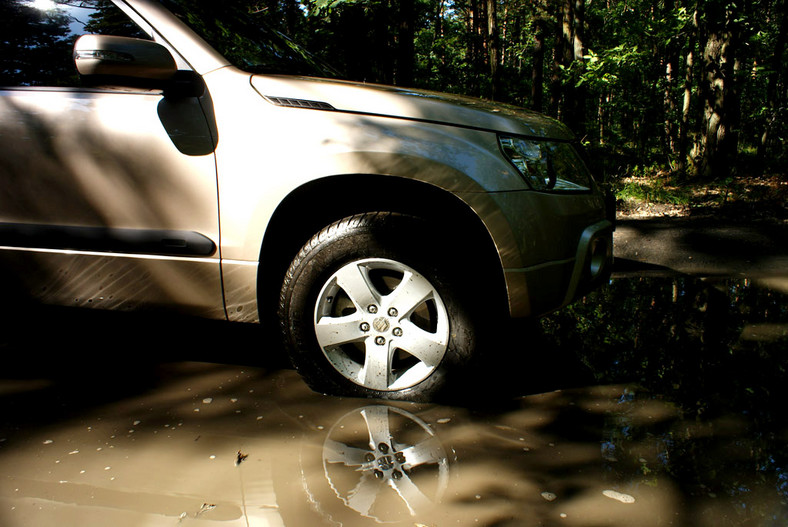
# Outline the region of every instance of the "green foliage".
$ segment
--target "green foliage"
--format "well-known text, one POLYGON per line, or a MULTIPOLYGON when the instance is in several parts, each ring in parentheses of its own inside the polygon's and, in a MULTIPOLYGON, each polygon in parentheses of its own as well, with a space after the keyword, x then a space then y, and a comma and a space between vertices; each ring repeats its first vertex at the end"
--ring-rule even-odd
POLYGON ((616 198, 620 200, 632 200, 644 203, 650 203, 680 205, 689 205, 692 198, 692 193, 688 188, 669 185, 664 179, 658 178, 645 178, 635 179, 633 178, 613 185, 616 198))
POLYGON ((22 72, 38 72, 32 80, 34 85, 56 85, 60 79, 72 77, 77 83, 76 76, 73 72, 66 57, 70 56, 73 43, 69 38, 68 17, 56 11, 45 12, 23 4, 4 2, 0 4, 0 29, 2 33, 0 40, 0 55, 7 59, 2 62, 3 66, 0 70, 0 86, 13 86, 25 81, 30 83, 30 75, 22 72), (37 31, 28 31, 29 26, 37 26, 37 31))
POLYGON ((661 170, 678 171, 690 176, 716 155, 725 163, 711 164, 721 170, 708 177, 724 179, 733 163, 729 151, 720 151, 713 139, 720 136, 707 116, 712 109, 726 118, 726 146, 758 151, 759 163, 746 165, 749 172, 761 170, 770 159, 772 166, 785 166, 788 112, 785 0, 752 0, 735 4, 730 0, 660 2, 623 0, 572 2, 572 35, 562 37, 563 3, 546 0, 497 0, 497 34, 490 34, 485 1, 456 0, 246 0, 264 7, 270 24, 289 33, 352 80, 389 83, 488 97, 495 91, 496 99, 542 110, 572 125, 585 144, 609 151, 612 156, 635 156, 629 166, 650 165, 658 158, 661 170), (727 35, 728 62, 708 62, 707 52, 713 35, 727 35), (716 96, 720 108, 711 108, 717 88, 727 82, 725 96, 716 96), (708 76, 735 63, 734 74, 708 76), (494 42, 499 54, 495 65, 490 54, 494 42), (582 56, 577 57, 577 43, 582 44, 582 56))

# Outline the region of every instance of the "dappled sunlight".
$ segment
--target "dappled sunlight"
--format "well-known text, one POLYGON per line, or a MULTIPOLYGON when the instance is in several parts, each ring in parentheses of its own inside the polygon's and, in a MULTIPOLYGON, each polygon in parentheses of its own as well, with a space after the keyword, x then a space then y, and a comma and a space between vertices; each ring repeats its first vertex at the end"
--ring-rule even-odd
MULTIPOLYGON (((702 527, 781 524, 786 517, 784 422, 779 404, 783 375, 761 363, 786 341, 779 333, 752 339, 750 326, 780 327, 786 323, 782 293, 748 282, 673 278, 614 280, 608 288, 544 321, 543 336, 518 340, 557 359, 556 363, 525 361, 540 374, 542 390, 533 390, 515 362, 511 379, 499 373, 477 383, 474 404, 416 404, 330 397, 312 392, 294 371, 277 362, 278 346, 245 326, 189 321, 153 324, 150 320, 57 314, 58 325, 36 318, 50 329, 49 336, 24 332, 1 345, 10 358, 0 388, 0 523, 12 527, 55 522, 147 526, 220 522, 224 525, 378 525, 383 522, 405 525, 525 525, 603 527, 690 525, 702 527), (57 343, 87 336, 112 344, 86 350, 83 358, 59 353, 57 343), (566 383, 572 355, 589 368, 590 375, 566 383), (116 357, 134 357, 123 364, 106 360, 107 349, 116 357), (727 321, 727 331, 719 332, 719 320, 727 321), (501 383, 515 383, 503 393, 501 383)), ((506 349, 518 353, 514 341, 506 349)))
POLYGON ((75 247, 83 251, 46 250, 56 240, 52 249, 70 248, 69 232, 79 229, 82 239, 97 244, 96 250, 122 253, 134 246, 103 247, 107 240, 144 240, 145 233, 155 233, 158 238, 171 236, 173 247, 146 247, 147 252, 190 250, 180 248, 197 233, 202 233, 201 243, 218 243, 215 167, 212 156, 171 156, 175 147, 157 121, 140 122, 141 116, 154 111, 161 95, 118 94, 80 93, 54 90, 3 96, 0 114, 5 116, 0 132, 1 173, 0 202, 9 245, 17 244, 20 231, 37 250, 4 247, 5 271, 27 285, 29 293, 47 303, 107 308, 127 308, 183 304, 187 311, 211 317, 224 317, 218 271, 218 251, 202 251, 204 258, 112 256, 75 247), (65 113, 69 119, 53 119, 65 113), (37 225, 46 217, 49 225, 37 225), (113 127, 120 121, 124 127, 113 127))
POLYGON ((91 517, 108 519, 130 514, 152 526, 184 517, 226 522, 283 521, 303 525, 338 517, 354 522, 372 518, 430 524, 489 525, 502 521, 520 524, 538 519, 548 525, 562 521, 572 525, 624 525, 637 519, 636 525, 668 525, 681 511, 670 476, 661 470, 654 477, 643 472, 646 457, 658 463, 658 436, 629 439, 614 457, 600 446, 609 431, 648 424, 625 421, 635 412, 624 412, 612 430, 608 419, 580 408, 596 408, 602 390, 614 405, 630 388, 613 386, 542 394, 523 398, 518 408, 496 416, 481 416, 460 408, 327 398, 308 391, 292 371, 267 377, 263 370, 202 363, 173 363, 159 366, 162 384, 157 390, 103 404, 76 418, 6 441, 0 448, 0 465, 5 475, 0 500, 12 506, 2 516, 13 526, 22 518, 45 518, 48 511, 78 507, 98 508, 91 517), (391 456, 368 463, 358 450, 377 451, 368 443, 372 440, 391 443, 391 456), (394 460, 396 450, 403 453, 401 474, 388 480, 382 472, 393 470, 383 459, 394 460), (34 516, 19 516, 23 504, 38 504, 41 512, 34 516), (562 410, 553 406, 559 397, 565 404, 562 410))
POLYGON ((0 191, 5 221, 39 221, 42 217, 67 225, 97 225, 105 227, 162 228, 191 230, 217 234, 215 168, 212 156, 172 156, 174 146, 158 121, 140 117, 156 111, 161 95, 82 93, 63 91, 46 91, 4 96, 0 110, 5 122, 0 131, 4 163, 0 165, 4 178, 0 191))
POLYGON ((560 518, 565 520, 565 525, 603 525, 613 527, 637 526, 644 527, 683 524, 681 511, 682 497, 669 479, 665 478, 648 486, 629 482, 615 482, 611 485, 602 482, 591 484, 569 500, 559 506, 561 511, 560 518), (611 486, 623 491, 611 491, 611 486))
POLYGON ((5 271, 19 277, 19 283, 30 285, 28 289, 35 298, 43 303, 102 309, 132 310, 179 304, 181 311, 210 318, 222 318, 224 313, 221 303, 221 286, 217 272, 217 262, 206 259, 145 258, 132 256, 121 257, 98 254, 39 250, 23 251, 9 249, 4 256, 5 271))

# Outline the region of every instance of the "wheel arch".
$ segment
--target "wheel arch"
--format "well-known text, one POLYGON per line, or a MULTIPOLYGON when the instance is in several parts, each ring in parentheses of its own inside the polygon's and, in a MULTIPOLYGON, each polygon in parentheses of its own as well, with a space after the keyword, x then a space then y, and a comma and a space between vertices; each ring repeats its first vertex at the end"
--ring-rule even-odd
POLYGON ((260 323, 276 323, 275 313, 282 281, 290 263, 302 246, 318 231, 333 222, 352 215, 376 211, 397 212, 421 217, 444 228, 449 228, 469 249, 463 256, 469 259, 463 263, 484 270, 479 274, 488 280, 495 295, 495 303, 508 311, 506 284, 499 254, 492 237, 481 219, 472 208, 452 193, 425 182, 402 177, 362 174, 352 174, 323 178, 309 182, 292 191, 279 205, 268 223, 261 246, 257 286, 260 323))

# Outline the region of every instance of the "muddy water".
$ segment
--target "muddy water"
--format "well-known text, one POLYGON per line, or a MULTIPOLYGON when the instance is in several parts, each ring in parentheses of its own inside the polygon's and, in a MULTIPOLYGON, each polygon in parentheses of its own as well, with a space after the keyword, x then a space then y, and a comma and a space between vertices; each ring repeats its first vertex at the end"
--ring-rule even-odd
POLYGON ((281 360, 275 345, 255 344, 256 330, 191 321, 171 324, 140 318, 52 313, 40 324, 15 326, 0 342, 5 364, 0 373, 0 520, 1 526, 167 526, 190 525, 265 526, 359 525, 496 526, 780 526, 788 524, 788 423, 784 409, 788 355, 788 279, 694 279, 683 277, 617 278, 606 288, 534 325, 511 328, 512 336, 478 382, 468 386, 464 399, 440 404, 413 404, 337 398, 312 393, 281 360))

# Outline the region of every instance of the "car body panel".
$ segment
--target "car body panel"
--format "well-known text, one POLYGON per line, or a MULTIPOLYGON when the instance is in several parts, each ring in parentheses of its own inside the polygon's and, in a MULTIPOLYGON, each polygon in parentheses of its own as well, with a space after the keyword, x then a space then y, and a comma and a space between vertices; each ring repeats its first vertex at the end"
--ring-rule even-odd
MULTIPOLYGON (((138 88, 2 88, 0 102, 0 257, 21 275, 27 272, 38 296, 50 302, 118 308, 149 305, 184 306, 187 311, 236 321, 259 322, 259 264, 264 240, 277 234, 271 224, 285 202, 316 183, 353 179, 357 196, 379 198, 381 178, 417 182, 462 202, 489 237, 504 276, 510 313, 515 316, 537 315, 566 304, 581 290, 587 256, 600 236, 611 243, 602 195, 596 186, 586 193, 534 192, 500 150, 499 134, 567 142, 574 138, 566 127, 554 120, 525 110, 458 96, 359 83, 282 75, 254 75, 236 68, 160 4, 150 0, 113 0, 157 42, 170 51, 177 67, 193 75, 186 80, 199 97, 138 88), (32 228, 36 235, 19 242, 32 228)), ((335 221, 330 198, 314 209, 297 212, 335 221)))
POLYGON ((16 278, 16 284, 34 296, 35 300, 44 304, 127 311, 170 309, 189 315, 218 319, 226 318, 222 300, 222 287, 216 258, 191 258, 113 254, 81 251, 9 248, 4 246, 0 250, 1 270, 6 278, 10 276, 16 278))
POLYGON ((73 304, 76 298, 119 297, 126 294, 131 304, 147 303, 177 305, 182 302, 200 312, 213 312, 223 303, 219 277, 219 230, 215 164, 211 146, 204 155, 183 154, 184 146, 212 142, 200 106, 166 101, 160 93, 93 89, 21 88, 0 90, 0 249, 3 259, 39 285, 32 292, 52 302, 73 304), (195 298, 192 290, 173 287, 172 279, 183 267, 183 276, 195 276, 189 257, 202 260, 196 267, 213 269, 212 273, 198 272, 213 284, 195 298), (78 269, 84 265, 84 277, 99 269, 116 277, 100 294, 93 292, 78 269), (63 286, 65 274, 75 271, 85 289, 80 295, 78 285, 63 286), (187 249, 189 237, 200 238, 214 247, 192 251, 187 249), (115 268, 103 253, 135 255, 115 268), (134 286, 154 279, 162 287, 134 286), (150 240, 161 240, 160 247, 154 249, 150 240), (139 265, 141 256, 151 258, 143 265, 139 265), (20 243, 19 237, 27 235, 28 243, 20 243))
POLYGON ((286 76, 267 76, 257 75, 252 78, 252 84, 261 95, 273 98, 279 97, 324 103, 338 111, 430 122, 521 135, 531 137, 557 139, 567 141, 574 139, 571 132, 561 123, 543 115, 523 109, 473 98, 428 91, 345 81, 286 76))
POLYGON ((564 304, 575 292, 566 290, 572 279, 582 233, 588 226, 604 220, 602 197, 598 191, 577 195, 530 192, 521 177, 500 154, 496 134, 502 132, 529 137, 571 141, 574 137, 563 124, 534 112, 460 96, 352 82, 281 75, 252 75, 232 67, 178 21, 149 0, 132 0, 136 10, 144 16, 156 18, 157 29, 203 77, 214 100, 220 139, 217 151, 222 222, 222 254, 228 317, 240 320, 252 320, 256 298, 248 282, 256 275, 259 250, 276 207, 289 195, 316 179, 365 174, 420 180, 451 193, 468 205, 484 224, 495 245, 504 272, 511 315, 518 316, 536 315, 564 304), (562 283, 536 304, 527 293, 549 276, 549 283, 562 283), (292 100, 306 107, 277 106, 277 98, 292 100), (249 163, 249 152, 257 162, 249 163), (251 85, 257 94, 245 89, 251 85))
POLYGON ((562 195, 529 191, 511 191, 479 194, 473 193, 460 193, 459 197, 467 203, 483 221, 495 243, 504 273, 510 314, 515 317, 537 316, 559 308, 573 300, 577 292, 583 269, 575 269, 579 254, 584 254, 583 234, 591 224, 610 231, 605 234, 612 244, 612 226, 600 211, 603 199, 598 193, 562 195), (540 221, 549 216, 551 222, 540 221), (581 244, 583 251, 577 249, 581 244))
POLYGON ((205 76, 206 83, 214 98, 220 139, 217 149, 223 237, 222 242, 223 258, 245 261, 256 260, 267 221, 285 197, 299 187, 316 179, 352 174, 373 174, 421 180, 453 193, 498 191, 525 188, 522 179, 498 154, 495 134, 431 124, 336 112, 278 107, 267 102, 248 86, 248 75, 232 68, 224 68, 205 76))

